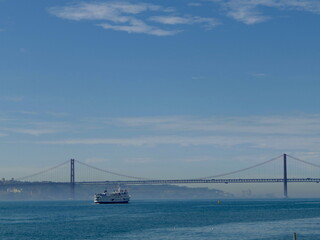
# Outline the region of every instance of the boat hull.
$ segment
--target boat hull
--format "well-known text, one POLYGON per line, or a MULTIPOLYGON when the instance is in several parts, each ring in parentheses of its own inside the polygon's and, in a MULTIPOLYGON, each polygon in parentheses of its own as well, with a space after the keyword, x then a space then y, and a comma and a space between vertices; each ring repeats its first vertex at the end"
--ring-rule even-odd
POLYGON ((117 202, 113 201, 115 202, 94 202, 97 204, 128 204, 129 202, 130 201, 117 202))

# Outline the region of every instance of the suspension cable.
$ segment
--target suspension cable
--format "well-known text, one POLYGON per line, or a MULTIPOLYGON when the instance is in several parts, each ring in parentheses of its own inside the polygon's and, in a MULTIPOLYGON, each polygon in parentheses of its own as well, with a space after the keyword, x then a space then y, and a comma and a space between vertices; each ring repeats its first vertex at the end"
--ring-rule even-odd
POLYGON ((127 175, 117 173, 110 171, 104 170, 90 165, 79 161, 78 160, 74 160, 78 163, 85 166, 90 168, 93 169, 106 173, 107 173, 118 176, 134 179, 141 180, 150 180, 152 179, 138 177, 127 175))
POLYGON ((33 174, 18 178, 16 180, 20 181, 23 180, 37 176, 45 173, 60 167, 70 162, 69 161, 69 160, 66 161, 60 164, 55 166, 41 171, 33 174))
POLYGON ((258 164, 238 170, 234 171, 221 174, 207 177, 194 179, 194 180, 201 179, 205 179, 216 178, 225 176, 230 175, 241 172, 257 167, 268 163, 278 159, 279 158, 283 156, 281 155, 279 156, 278 156, 269 160, 263 162, 258 164))
POLYGON ((319 165, 312 163, 306 161, 292 156, 287 154, 287 156, 297 161, 302 162, 309 165, 320 168, 320 165, 319 165))

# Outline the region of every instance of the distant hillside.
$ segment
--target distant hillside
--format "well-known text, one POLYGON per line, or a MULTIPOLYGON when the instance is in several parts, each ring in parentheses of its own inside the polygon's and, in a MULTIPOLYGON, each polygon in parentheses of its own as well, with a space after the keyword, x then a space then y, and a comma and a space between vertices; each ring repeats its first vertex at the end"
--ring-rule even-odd
POLYGON ((133 199, 202 199, 223 198, 227 198, 232 197, 232 195, 216 189, 200 188, 194 188, 186 187, 171 185, 133 185, 127 187, 133 199))
MULTIPOLYGON (((128 189, 130 195, 133 200, 150 199, 203 199, 226 198, 234 197, 233 195, 216 189, 200 188, 191 188, 182 186, 168 185, 128 185, 122 187, 128 189)), ((0 185, 0 200, 4 201, 23 200, 66 200, 71 199, 71 195, 70 186, 65 184, 52 183, 42 184, 37 185, 11 186, 0 185)), ((92 200, 94 193, 103 192, 107 186, 99 185, 76 185, 75 192, 75 196, 76 200, 92 200)), ((112 190, 109 186, 107 190, 111 191, 112 190)))

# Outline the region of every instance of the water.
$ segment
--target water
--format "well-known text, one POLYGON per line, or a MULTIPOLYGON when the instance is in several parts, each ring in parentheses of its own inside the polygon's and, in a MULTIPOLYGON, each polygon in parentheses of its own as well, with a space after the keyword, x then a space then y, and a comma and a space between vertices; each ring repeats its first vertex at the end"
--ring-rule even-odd
POLYGON ((224 200, 219 204, 215 201, 202 200, 198 201, 134 201, 124 205, 97 205, 90 202, 81 201, 51 202, 0 202, 0 239, 7 240, 52 240, 77 240, 92 239, 97 240, 108 239, 180 239, 187 240, 195 239, 242 240, 291 240, 293 232, 297 232, 297 240, 320 240, 320 200, 282 200, 266 201, 224 200))

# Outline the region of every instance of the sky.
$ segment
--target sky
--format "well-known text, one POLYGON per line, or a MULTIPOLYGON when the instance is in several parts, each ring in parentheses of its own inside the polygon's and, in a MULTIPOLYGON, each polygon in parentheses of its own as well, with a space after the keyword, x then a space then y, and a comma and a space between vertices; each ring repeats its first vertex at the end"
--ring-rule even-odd
POLYGON ((169 0, 148 1, 138 0, 117 1, 21 0, 0 0, 0 176, 7 178, 23 176, 60 163, 71 158, 102 168, 129 175, 150 178, 195 178, 229 172, 265 161, 285 153, 315 163, 320 160, 320 125, 319 96, 320 82, 320 2, 312 0, 169 0))

